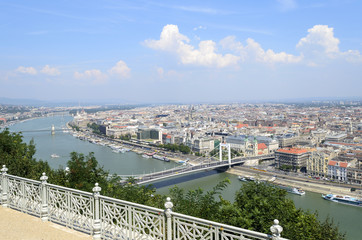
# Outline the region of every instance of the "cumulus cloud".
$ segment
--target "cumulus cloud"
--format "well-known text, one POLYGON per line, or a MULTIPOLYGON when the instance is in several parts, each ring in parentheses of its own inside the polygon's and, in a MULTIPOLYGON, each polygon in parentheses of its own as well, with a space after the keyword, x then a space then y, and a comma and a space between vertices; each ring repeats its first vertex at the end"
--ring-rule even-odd
POLYGON ((308 29, 308 35, 300 40, 297 45, 297 47, 303 50, 308 50, 308 48, 313 48, 316 50, 321 50, 327 54, 331 53, 335 53, 339 52, 339 48, 338 46, 340 42, 339 39, 335 38, 334 35, 333 28, 329 28, 328 26, 324 25, 316 25, 312 28, 308 29))
POLYGON ((199 42, 199 49, 195 49, 192 45, 189 44, 190 41, 188 37, 184 35, 179 32, 178 26, 174 25, 166 25, 163 29, 160 36, 160 40, 145 40, 145 45, 153 49, 166 51, 168 52, 175 53, 183 64, 192 64, 211 67, 213 66, 221 68, 236 64, 239 60, 240 57, 231 54, 227 54, 223 55, 216 52, 216 43, 210 40, 204 41, 199 42))
POLYGON ((53 68, 48 65, 45 65, 41 70, 40 72, 47 75, 54 76, 60 75, 60 71, 56 68, 53 68))
POLYGON ((197 49, 191 45, 188 37, 180 33, 177 25, 165 25, 162 31, 159 40, 147 40, 144 42, 147 47, 157 50, 165 51, 175 54, 182 64, 207 66, 208 67, 217 67, 221 68, 242 63, 253 62, 269 64, 282 63, 280 64, 294 63, 305 64, 309 66, 317 66, 321 63, 325 64, 326 60, 332 61, 335 60, 361 62, 362 58, 360 52, 355 50, 340 51, 339 46, 340 40, 334 36, 334 29, 325 25, 316 25, 309 29, 307 35, 299 40, 296 46, 296 50, 300 52, 297 54, 291 54, 283 51, 277 52, 271 49, 263 49, 260 43, 253 39, 249 38, 244 42, 237 41, 234 36, 229 36, 221 40, 219 44, 222 50, 230 52, 226 54, 217 53, 217 44, 211 40, 200 41, 197 49))
POLYGON ((76 72, 74 73, 74 77, 77 79, 83 79, 92 80, 92 83, 95 84, 100 84, 106 82, 108 76, 100 71, 101 70, 95 69, 91 69, 93 70, 87 70, 82 73, 76 72))
POLYGON ((115 75, 122 79, 130 76, 130 69, 124 61, 120 60, 116 65, 109 70, 109 72, 111 75, 115 75))
POLYGON ((106 72, 102 72, 101 70, 97 69, 85 70, 87 71, 81 72, 76 72, 74 73, 74 77, 75 79, 84 80, 91 80, 93 84, 102 84, 107 82, 109 78, 115 77, 118 79, 122 79, 126 78, 130 76, 130 72, 131 70, 124 61, 120 60, 121 61, 117 62, 115 66, 114 66, 106 72))
POLYGON ((343 59, 349 61, 362 61, 359 51, 355 50, 348 50, 344 52, 340 51, 339 46, 340 40, 334 36, 334 29, 325 25, 316 25, 309 29, 308 30, 308 34, 298 42, 297 47, 306 57, 313 61, 313 59, 317 60, 322 58, 337 59, 343 59))
POLYGON ((231 50, 238 53, 240 57, 243 62, 250 61, 265 63, 296 63, 302 60, 302 56, 295 56, 291 54, 288 54, 284 52, 275 53, 272 49, 264 50, 259 43, 252 39, 248 38, 245 45, 242 43, 236 40, 234 36, 228 36, 220 41, 221 46, 225 49, 231 50))
POLYGON ((16 72, 19 72, 25 74, 35 75, 37 74, 37 70, 35 68, 31 67, 27 67, 19 66, 16 70, 16 72))

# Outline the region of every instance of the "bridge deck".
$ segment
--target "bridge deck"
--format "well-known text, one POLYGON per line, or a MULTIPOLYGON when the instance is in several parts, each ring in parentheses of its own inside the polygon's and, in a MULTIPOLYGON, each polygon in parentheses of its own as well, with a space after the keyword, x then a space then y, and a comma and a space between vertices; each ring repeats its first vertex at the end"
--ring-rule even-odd
POLYGON ((42 239, 47 240, 90 240, 93 238, 91 236, 68 228, 62 226, 51 222, 42 222, 40 218, 36 217, 7 208, 0 207, 0 224, 1 228, 0 239, 13 240, 20 240, 24 239, 29 240, 38 240, 42 239))
POLYGON ((210 170, 240 164, 248 160, 265 159, 267 159, 274 158, 274 154, 269 154, 271 155, 266 155, 250 157, 245 157, 231 160, 230 164, 228 161, 216 162, 216 161, 205 163, 198 165, 175 169, 170 169, 165 171, 157 172, 154 173, 141 176, 140 177, 137 181, 138 184, 144 184, 172 177, 179 176, 191 173, 210 170))

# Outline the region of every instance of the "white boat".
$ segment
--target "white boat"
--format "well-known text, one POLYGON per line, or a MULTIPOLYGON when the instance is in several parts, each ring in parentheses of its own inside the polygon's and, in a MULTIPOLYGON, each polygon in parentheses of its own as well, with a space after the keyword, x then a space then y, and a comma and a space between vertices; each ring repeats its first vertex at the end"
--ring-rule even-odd
POLYGON ((256 179, 252 177, 246 177, 238 176, 238 179, 241 181, 247 182, 250 181, 256 181, 256 179))
POLYGON ((55 154, 51 154, 51 158, 56 158, 60 157, 60 156, 54 153, 55 154))
POLYGON ((289 186, 279 185, 277 186, 280 187, 280 188, 285 190, 289 193, 290 193, 302 196, 303 195, 305 195, 305 191, 300 188, 293 187, 289 186))
POLYGON ((142 157, 146 158, 150 158, 152 157, 145 154, 143 154, 142 157))
POLYGON ((362 200, 353 197, 347 196, 345 196, 332 194, 323 195, 322 193, 322 198, 326 200, 335 202, 349 205, 362 207, 362 200))

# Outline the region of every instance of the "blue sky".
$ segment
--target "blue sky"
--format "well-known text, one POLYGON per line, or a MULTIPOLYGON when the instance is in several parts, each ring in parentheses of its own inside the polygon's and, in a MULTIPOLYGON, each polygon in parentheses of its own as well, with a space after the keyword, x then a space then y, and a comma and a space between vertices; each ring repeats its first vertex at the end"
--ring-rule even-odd
POLYGON ((100 100, 114 100, 143 103, 168 102, 227 102, 326 97, 362 97, 362 1, 313 0, 309 1, 282 0, 198 1, 81 1, 77 0, 61 1, 13 1, 0 1, 0 97, 15 98, 30 98, 42 100, 71 100, 75 101, 100 100))

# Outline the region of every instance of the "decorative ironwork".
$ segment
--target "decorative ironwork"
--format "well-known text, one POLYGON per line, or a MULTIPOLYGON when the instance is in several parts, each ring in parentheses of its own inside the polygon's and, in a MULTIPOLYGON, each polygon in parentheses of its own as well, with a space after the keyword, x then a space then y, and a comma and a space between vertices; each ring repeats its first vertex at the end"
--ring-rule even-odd
POLYGON ((7 169, 3 166, 1 178, 1 195, 2 205, 17 209, 23 212, 39 216, 45 221, 49 220, 74 229, 93 235, 93 239, 120 239, 127 240, 131 239, 140 240, 148 239, 159 240, 231 240, 263 239, 286 240, 279 236, 283 229, 279 224, 279 220, 274 220, 274 225, 270 228, 272 235, 256 232, 173 212, 171 199, 167 198, 164 210, 107 197, 100 195, 101 188, 96 184, 92 193, 85 192, 46 183, 47 177, 44 172, 41 178, 42 182, 31 180, 6 174, 7 169))
POLYGON ((32 181, 28 179, 24 179, 14 176, 8 175, 7 185, 8 189, 8 205, 12 208, 19 210, 26 213, 35 215, 40 217, 41 207, 41 199, 40 182, 36 181, 32 181))
POLYGON ((140 205, 110 198, 104 197, 100 197, 101 220, 102 224, 102 238, 111 239, 165 239, 165 220, 163 214, 163 210, 140 205))
POLYGON ((94 231, 92 226, 94 210, 93 209, 93 199, 92 194, 86 192, 78 191, 53 185, 48 185, 48 198, 49 220, 55 222, 62 224, 70 228, 82 231, 90 234, 94 231))
POLYGON ((173 239, 182 240, 191 240, 195 239, 204 240, 238 240, 261 239, 271 239, 272 236, 267 234, 257 232, 239 228, 223 224, 189 216, 177 213, 173 213, 173 239))

